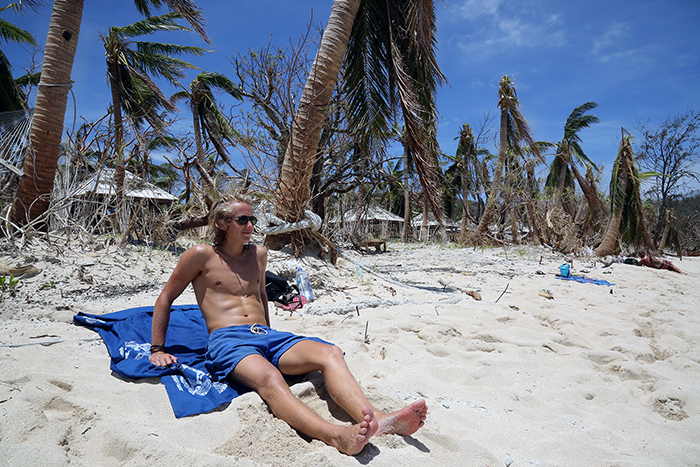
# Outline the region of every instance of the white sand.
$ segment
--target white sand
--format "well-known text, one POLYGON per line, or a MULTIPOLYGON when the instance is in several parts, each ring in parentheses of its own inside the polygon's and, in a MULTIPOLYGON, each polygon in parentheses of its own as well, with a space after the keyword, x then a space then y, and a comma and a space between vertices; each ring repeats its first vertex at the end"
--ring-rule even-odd
MULTIPOLYGON (((13 298, 4 293, 0 302, 0 341, 5 345, 67 340, 61 343, 0 348, 0 465, 5 466, 137 466, 287 466, 292 465, 371 466, 528 466, 700 466, 700 258, 672 259, 687 275, 616 263, 607 268, 575 257, 572 272, 615 283, 610 287, 554 279, 563 257, 541 248, 509 248, 507 260, 502 249, 478 250, 390 243, 388 253, 362 256, 350 250, 347 256, 379 274, 375 275, 342 257, 335 268, 311 256, 300 260, 311 275, 318 299, 301 314, 272 309, 273 327, 321 337, 341 346, 351 369, 377 408, 393 410, 422 397, 430 407, 427 424, 412 437, 375 437, 356 459, 344 455, 318 441, 306 439, 273 416, 256 393, 242 395, 221 411, 180 419, 174 418, 165 389, 157 379, 126 381, 110 373, 108 351, 93 331, 71 324, 76 312, 105 313, 152 304, 177 260, 170 253, 130 247, 128 253, 111 247, 89 255, 71 250, 35 250, 32 258, 1 255, 0 260, 11 265, 33 263, 44 272, 23 282, 13 298), (479 291, 484 299, 477 302, 457 289, 479 291), (551 291, 551 301, 537 294, 544 289, 551 291)), ((294 392, 329 421, 348 424, 348 417, 329 401, 319 378, 293 386, 294 392)), ((271 251, 269 269, 276 272, 297 264, 283 253, 271 251)), ((190 288, 177 303, 195 303, 190 288)))

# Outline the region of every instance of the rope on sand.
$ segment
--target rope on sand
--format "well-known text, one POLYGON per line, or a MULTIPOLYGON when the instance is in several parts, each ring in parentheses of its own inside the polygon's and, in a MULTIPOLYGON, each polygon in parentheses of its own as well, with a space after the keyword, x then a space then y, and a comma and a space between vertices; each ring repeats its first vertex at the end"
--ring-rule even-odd
POLYGON ((300 310, 302 314, 321 315, 334 313, 335 314, 348 314, 353 313, 360 309, 383 307, 398 306, 410 304, 410 305, 433 304, 445 305, 459 303, 463 298, 456 294, 450 294, 452 298, 441 300, 439 302, 433 301, 423 301, 412 299, 389 299, 383 300, 378 298, 372 299, 352 300, 340 305, 330 306, 322 306, 311 303, 306 305, 300 310))
POLYGON ((409 304, 436 304, 444 305, 457 303, 462 301, 462 295, 453 293, 447 294, 430 288, 417 286, 400 282, 377 272, 366 266, 354 260, 345 253, 340 250, 339 255, 354 264, 361 269, 385 281, 398 286, 420 290, 422 292, 428 292, 440 295, 442 298, 437 302, 433 300, 395 299, 382 299, 378 298, 372 299, 352 300, 340 305, 330 306, 322 306, 312 303, 304 306, 301 313, 318 315, 334 313, 337 314, 346 314, 354 312, 359 309, 372 308, 383 306, 397 306, 409 304), (449 297, 445 299, 445 294, 449 297))
POLYGON ((305 218, 293 223, 288 223, 273 214, 266 213, 260 214, 260 217, 266 220, 268 226, 257 228, 261 233, 266 235, 271 234, 278 234, 287 233, 299 230, 309 229, 317 231, 321 228, 322 220, 318 215, 309 210, 305 209, 303 212, 305 218))
POLYGON ((430 288, 412 285, 403 283, 395 280, 389 277, 379 273, 349 257, 346 253, 340 251, 338 256, 340 256, 356 265, 358 267, 367 272, 395 285, 403 287, 416 289, 433 293, 437 293, 442 294, 440 291, 434 290, 430 288))

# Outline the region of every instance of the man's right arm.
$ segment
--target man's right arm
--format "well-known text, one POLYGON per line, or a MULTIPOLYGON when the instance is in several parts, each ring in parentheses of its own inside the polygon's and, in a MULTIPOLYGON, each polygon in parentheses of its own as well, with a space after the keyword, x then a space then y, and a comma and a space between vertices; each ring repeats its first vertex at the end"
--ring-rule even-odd
MULTIPOLYGON (((164 346, 166 333, 169 322, 171 308, 173 303, 193 280, 201 273, 209 256, 210 247, 206 245, 198 245, 189 249, 183 254, 161 293, 155 303, 152 324, 152 336, 151 343, 153 347, 164 346)), ((164 367, 178 362, 176 357, 164 351, 154 349, 150 358, 151 363, 157 366, 164 367)))

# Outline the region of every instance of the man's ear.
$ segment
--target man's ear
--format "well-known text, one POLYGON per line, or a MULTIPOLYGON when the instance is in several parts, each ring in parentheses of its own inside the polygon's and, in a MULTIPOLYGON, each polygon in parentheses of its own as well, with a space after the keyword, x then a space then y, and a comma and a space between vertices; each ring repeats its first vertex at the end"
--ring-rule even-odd
POLYGON ((222 218, 216 221, 216 225, 222 230, 226 230, 228 226, 229 221, 226 219, 222 218))

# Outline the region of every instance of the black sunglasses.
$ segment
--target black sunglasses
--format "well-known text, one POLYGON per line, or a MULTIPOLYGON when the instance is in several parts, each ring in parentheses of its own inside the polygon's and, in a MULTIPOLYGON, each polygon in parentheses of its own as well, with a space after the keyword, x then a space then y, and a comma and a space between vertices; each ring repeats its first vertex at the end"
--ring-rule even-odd
POLYGON ((255 216, 251 216, 243 215, 244 216, 234 217, 224 217, 224 219, 231 220, 236 220, 240 225, 244 226, 248 224, 249 221, 252 225, 257 225, 257 219, 255 216))

